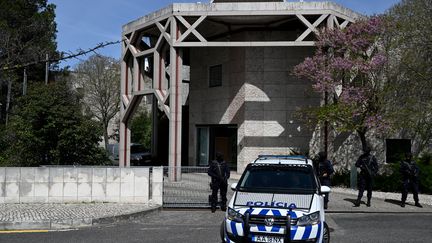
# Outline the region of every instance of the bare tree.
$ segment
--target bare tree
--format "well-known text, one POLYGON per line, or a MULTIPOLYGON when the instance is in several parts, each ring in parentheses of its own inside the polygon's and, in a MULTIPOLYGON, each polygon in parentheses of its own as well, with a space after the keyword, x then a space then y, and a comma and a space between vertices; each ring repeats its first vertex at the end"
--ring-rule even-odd
POLYGON ((91 115, 99 121, 103 129, 105 148, 107 148, 109 138, 108 129, 109 123, 117 114, 120 108, 119 103, 120 99, 119 95, 120 81, 120 65, 119 61, 113 58, 100 55, 92 55, 89 59, 79 63, 76 69, 76 87, 82 91, 83 104, 85 108, 85 111, 91 115))

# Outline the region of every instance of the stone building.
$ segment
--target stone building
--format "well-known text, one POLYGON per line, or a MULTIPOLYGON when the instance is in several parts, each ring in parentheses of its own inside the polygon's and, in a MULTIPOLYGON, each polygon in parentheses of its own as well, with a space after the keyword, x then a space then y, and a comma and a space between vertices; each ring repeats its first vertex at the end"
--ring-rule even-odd
POLYGON ((171 169, 169 175, 172 180, 179 180, 181 165, 204 166, 213 159, 216 151, 222 152, 229 163, 239 172, 259 154, 288 154, 294 152, 304 153, 323 143, 319 129, 314 132, 298 120, 297 111, 303 107, 320 105, 320 97, 312 92, 310 83, 298 79, 291 74, 292 68, 313 53, 315 36, 318 28, 343 28, 362 16, 337 4, 328 2, 241 1, 215 0, 210 3, 175 3, 123 26, 123 44, 121 92, 122 96, 120 143, 120 166, 128 166, 130 135, 128 123, 143 96, 153 96, 154 128, 152 152, 162 161, 166 159, 171 169), (151 80, 147 85, 143 80, 151 80))

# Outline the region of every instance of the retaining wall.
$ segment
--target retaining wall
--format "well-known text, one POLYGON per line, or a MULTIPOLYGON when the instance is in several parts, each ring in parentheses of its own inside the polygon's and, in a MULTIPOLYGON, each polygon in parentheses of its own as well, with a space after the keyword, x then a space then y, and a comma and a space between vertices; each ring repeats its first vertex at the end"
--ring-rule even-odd
POLYGON ((71 203, 94 202, 144 203, 150 203, 158 205, 162 205, 163 181, 163 167, 153 167, 150 174, 150 168, 87 167, 39 167, 35 168, 29 167, 2 167, 0 170, 0 203, 71 203))

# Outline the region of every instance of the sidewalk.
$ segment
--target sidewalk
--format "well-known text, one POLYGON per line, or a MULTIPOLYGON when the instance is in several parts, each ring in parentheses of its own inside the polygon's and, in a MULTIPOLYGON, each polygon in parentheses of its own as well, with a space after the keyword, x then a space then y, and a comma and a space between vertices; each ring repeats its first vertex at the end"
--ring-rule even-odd
MULTIPOLYGON (((123 220, 132 220, 154 211, 161 210, 161 208, 156 206, 141 204, 126 204, 104 203, 95 204, 91 203, 83 203, 81 204, 0 204, 0 230, 29 230, 33 229, 44 230, 68 229, 95 225, 105 223, 112 223, 123 220)), ((393 193, 373 192, 372 206, 367 208, 364 203, 359 207, 353 207, 353 203, 357 196, 357 191, 345 188, 333 187, 330 196, 329 208, 325 211, 328 213, 432 213, 432 195, 420 195, 420 202, 424 208, 413 207, 412 193, 408 197, 408 203, 405 208, 400 207, 400 193, 393 193)), ((366 202, 366 194, 362 200, 366 202)))
POLYGON ((360 207, 353 207, 355 199, 356 201, 358 191, 346 188, 332 187, 332 191, 330 194, 330 199, 327 212, 332 213, 361 213, 359 212, 368 213, 432 213, 432 195, 419 195, 420 202, 424 208, 419 208, 414 206, 413 198, 411 192, 408 196, 407 203, 405 208, 400 207, 401 193, 393 193, 372 191, 371 207, 366 207, 367 196, 366 198, 366 191, 362 199, 363 202, 360 207))
POLYGON ((28 230, 32 229, 45 230, 52 230, 74 228, 89 226, 104 223, 112 223, 121 220, 133 219, 143 215, 160 209, 160 207, 142 204, 130 204, 100 203, 96 204, 90 203, 84 203, 82 204, 0 204, 0 230, 28 230))

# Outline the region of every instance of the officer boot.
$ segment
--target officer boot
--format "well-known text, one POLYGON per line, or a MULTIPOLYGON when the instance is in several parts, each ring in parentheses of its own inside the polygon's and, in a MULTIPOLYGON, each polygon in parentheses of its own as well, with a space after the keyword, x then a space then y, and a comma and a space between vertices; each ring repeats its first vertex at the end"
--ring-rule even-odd
POLYGON ((366 206, 369 207, 371 206, 371 199, 367 199, 367 201, 366 206))
POLYGON ((418 202, 416 202, 415 205, 416 207, 423 208, 423 206, 418 202))
POLYGON ((354 203, 354 207, 359 207, 360 205, 360 201, 358 198, 354 203))

